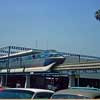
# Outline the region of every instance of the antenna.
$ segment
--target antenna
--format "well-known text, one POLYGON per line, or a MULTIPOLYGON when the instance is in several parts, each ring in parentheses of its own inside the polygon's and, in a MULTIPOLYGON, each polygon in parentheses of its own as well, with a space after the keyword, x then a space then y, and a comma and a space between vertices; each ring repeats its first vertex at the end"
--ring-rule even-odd
POLYGON ((38 48, 38 40, 36 40, 35 43, 35 48, 38 48))
POLYGON ((48 39, 46 42, 46 48, 48 51, 48 39))

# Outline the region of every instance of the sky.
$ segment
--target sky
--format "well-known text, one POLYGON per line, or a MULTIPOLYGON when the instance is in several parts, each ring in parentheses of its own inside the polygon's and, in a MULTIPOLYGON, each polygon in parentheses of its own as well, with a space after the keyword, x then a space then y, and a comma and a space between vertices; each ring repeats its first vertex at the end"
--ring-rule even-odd
POLYGON ((3 47, 11 45, 17 46, 28 47, 39 49, 55 49, 59 51, 67 52, 72 53, 89 55, 94 56, 100 56, 100 45, 99 47, 100 39, 100 22, 95 19, 95 11, 99 9, 100 9, 100 0, 0 0, 0 47, 3 47))

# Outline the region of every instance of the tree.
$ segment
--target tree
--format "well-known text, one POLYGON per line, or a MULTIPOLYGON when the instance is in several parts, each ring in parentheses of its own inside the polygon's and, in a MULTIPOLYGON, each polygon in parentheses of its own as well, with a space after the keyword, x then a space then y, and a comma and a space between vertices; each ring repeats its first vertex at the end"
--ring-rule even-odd
POLYGON ((100 21, 100 9, 96 11, 95 14, 95 18, 100 21))

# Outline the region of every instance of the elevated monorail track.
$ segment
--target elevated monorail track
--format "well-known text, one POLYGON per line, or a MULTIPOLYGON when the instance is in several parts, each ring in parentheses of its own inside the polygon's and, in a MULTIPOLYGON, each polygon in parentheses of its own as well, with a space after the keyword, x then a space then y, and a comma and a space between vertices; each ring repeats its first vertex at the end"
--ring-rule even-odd
POLYGON ((96 63, 87 63, 81 64, 67 65, 59 66, 55 67, 55 70, 75 70, 88 69, 100 69, 100 62, 96 63))
MULTIPOLYGON (((22 73, 29 72, 45 72, 52 69, 53 70, 57 71, 62 70, 66 70, 67 71, 72 70, 76 71, 74 70, 88 70, 86 69, 95 70, 93 69, 97 70, 100 69, 100 62, 96 63, 95 63, 81 64, 70 65, 66 65, 58 66, 54 67, 53 64, 51 64, 47 66, 43 67, 45 66, 37 67, 23 68, 19 68, 9 69, 9 73, 15 73, 24 72, 22 73)), ((1 68, 0 73, 6 73, 7 71, 7 69, 2 69, 1 68)))

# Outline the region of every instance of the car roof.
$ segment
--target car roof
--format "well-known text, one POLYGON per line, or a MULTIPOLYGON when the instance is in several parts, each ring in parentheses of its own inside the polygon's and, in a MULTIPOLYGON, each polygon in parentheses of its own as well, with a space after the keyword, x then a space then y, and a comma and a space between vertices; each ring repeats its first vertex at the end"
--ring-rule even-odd
POLYGON ((61 90, 60 90, 54 93, 54 95, 57 94, 67 94, 65 93, 69 94, 76 95, 84 96, 88 97, 93 98, 97 96, 100 96, 100 89, 95 88, 83 87, 72 87, 67 89, 61 90))
POLYGON ((4 88, 7 90, 22 90, 31 91, 36 93, 37 92, 49 92, 54 93, 54 91, 43 89, 30 88, 4 88))

